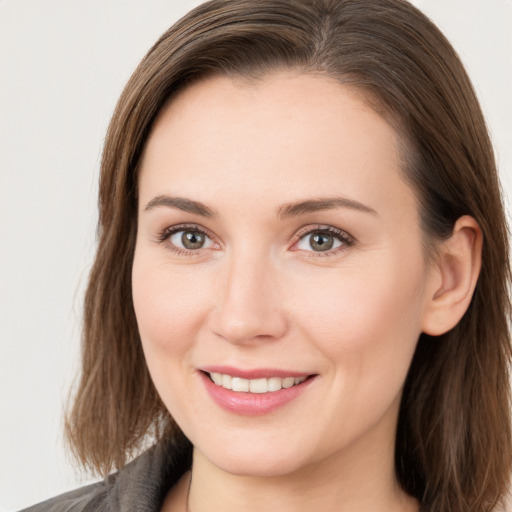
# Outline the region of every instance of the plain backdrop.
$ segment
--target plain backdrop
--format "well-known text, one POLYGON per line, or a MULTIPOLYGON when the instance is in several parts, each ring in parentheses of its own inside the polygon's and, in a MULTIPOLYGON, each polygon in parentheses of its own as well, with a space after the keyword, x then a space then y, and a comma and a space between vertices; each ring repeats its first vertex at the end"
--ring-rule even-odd
MULTIPOLYGON (((199 1, 183 0, 0 0, 0 419, 0 512, 14 511, 87 482, 73 467, 64 449, 62 434, 63 407, 78 366, 82 297, 95 246, 97 178, 103 138, 116 101, 131 72, 158 36, 199 1)), ((485 111, 495 146, 506 196, 512 197, 512 0, 415 0, 416 4, 439 25, 459 52, 473 80, 485 111)))

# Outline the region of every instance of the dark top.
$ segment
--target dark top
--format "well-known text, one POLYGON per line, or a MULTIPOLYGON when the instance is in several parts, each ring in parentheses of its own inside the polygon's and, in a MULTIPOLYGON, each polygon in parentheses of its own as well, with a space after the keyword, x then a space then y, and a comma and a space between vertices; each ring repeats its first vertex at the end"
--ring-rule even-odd
POLYGON ((72 491, 25 509, 20 512, 160 512, 163 501, 168 491, 191 466, 191 448, 189 444, 173 445, 168 442, 161 442, 145 452, 116 473, 109 476, 104 480, 72 491))

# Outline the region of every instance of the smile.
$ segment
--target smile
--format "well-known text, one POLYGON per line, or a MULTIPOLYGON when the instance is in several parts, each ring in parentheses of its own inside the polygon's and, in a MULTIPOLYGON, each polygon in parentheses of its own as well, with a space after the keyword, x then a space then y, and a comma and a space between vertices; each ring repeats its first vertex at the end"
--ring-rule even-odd
POLYGON ((255 416, 268 414, 281 407, 298 399, 310 389, 315 387, 318 375, 314 374, 296 373, 292 371, 273 369, 264 369, 244 370, 228 367, 221 367, 202 368, 198 373, 208 394, 213 401, 224 410, 237 415, 250 416, 255 416))
POLYGON ((305 381, 307 377, 293 377, 293 376, 281 378, 277 377, 250 379, 241 378, 215 372, 208 373, 209 377, 216 385, 228 390, 238 392, 255 393, 260 394, 277 392, 283 389, 287 389, 300 384, 305 381))

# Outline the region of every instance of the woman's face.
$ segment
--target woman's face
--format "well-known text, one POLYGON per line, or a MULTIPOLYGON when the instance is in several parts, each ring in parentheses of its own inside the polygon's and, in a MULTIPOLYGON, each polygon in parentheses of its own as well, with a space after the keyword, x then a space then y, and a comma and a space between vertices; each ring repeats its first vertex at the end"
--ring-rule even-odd
POLYGON ((279 72, 258 83, 235 82, 225 77, 210 78, 183 90, 159 115, 147 143, 141 166, 137 241, 133 269, 133 300, 149 372, 167 408, 201 455, 217 467, 235 474, 283 475, 321 461, 391 459, 401 390, 420 333, 431 287, 424 257, 415 196, 402 178, 396 132, 351 90, 325 77, 279 72))

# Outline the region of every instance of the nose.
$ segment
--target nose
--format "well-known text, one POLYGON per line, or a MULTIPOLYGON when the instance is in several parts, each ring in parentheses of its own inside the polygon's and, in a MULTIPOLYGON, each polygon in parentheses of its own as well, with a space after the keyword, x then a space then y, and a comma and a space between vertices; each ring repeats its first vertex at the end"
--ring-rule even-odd
POLYGON ((211 314, 210 323, 210 328, 213 333, 232 343, 236 344, 276 340, 284 336, 288 327, 277 269, 272 267, 264 258, 253 255, 247 257, 239 256, 232 256, 231 260, 220 277, 222 281, 219 290, 218 301, 211 314))

